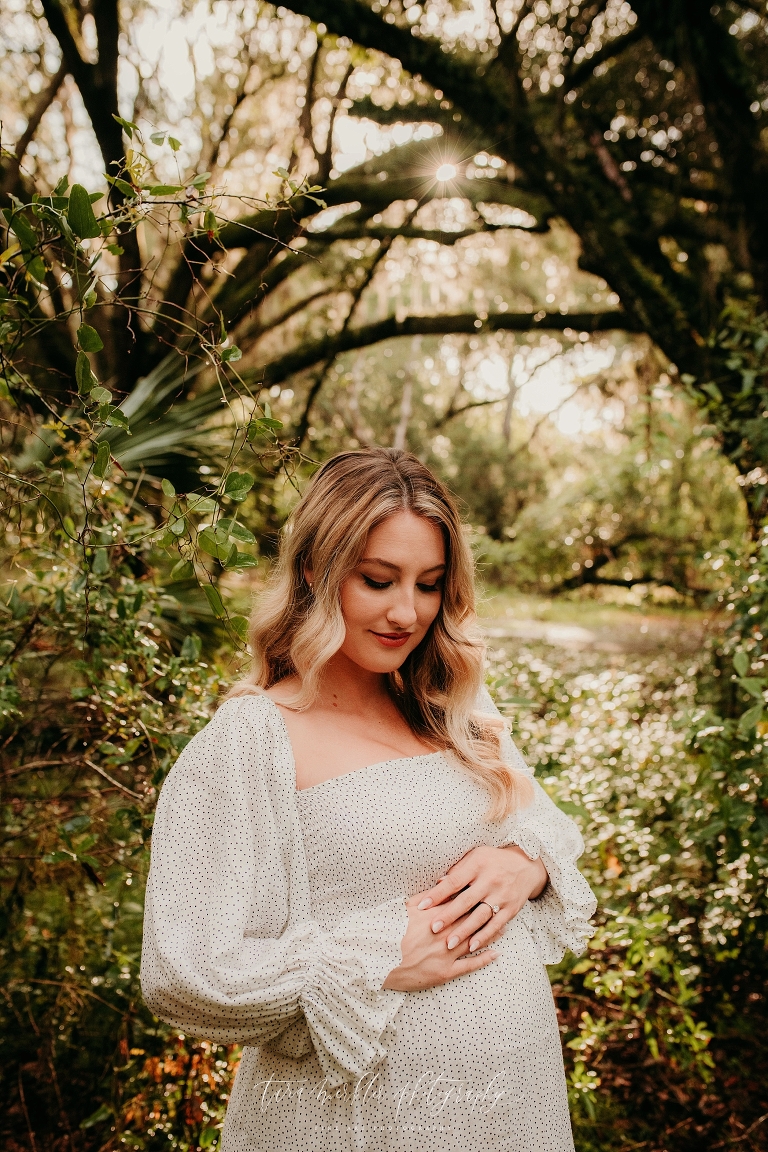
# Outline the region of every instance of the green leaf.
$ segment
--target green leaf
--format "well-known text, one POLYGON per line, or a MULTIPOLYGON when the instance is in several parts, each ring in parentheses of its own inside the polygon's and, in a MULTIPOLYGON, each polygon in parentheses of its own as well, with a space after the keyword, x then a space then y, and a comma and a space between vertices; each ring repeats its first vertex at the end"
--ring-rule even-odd
POLYGON ((164 477, 161 482, 162 490, 167 497, 175 497, 176 491, 174 486, 171 481, 164 477))
POLYGON ((240 552, 236 551, 236 545, 233 545, 235 552, 234 558, 228 557, 226 564, 227 568, 252 568, 257 567, 259 562, 258 558, 249 553, 240 552))
POLYGON ((10 608, 13 619, 18 620, 23 619, 28 613, 29 607, 19 595, 17 587, 14 583, 7 605, 10 608))
POLYGON ((129 422, 125 414, 121 411, 119 407, 112 407, 106 418, 107 425, 121 428, 130 435, 131 431, 129 422))
POLYGON ((173 581, 185 581, 194 577, 195 573, 195 569, 193 563, 185 559, 180 559, 174 566, 171 571, 170 576, 173 581))
POLYGON ((188 509, 199 515, 209 515, 215 513, 218 507, 215 501, 209 497, 201 495, 193 495, 188 497, 188 509))
POLYGON ((177 152, 181 147, 181 142, 177 139, 171 136, 168 137, 168 142, 173 152, 177 152))
POLYGON ((288 180, 290 175, 288 171, 283 167, 279 167, 275 170, 274 174, 278 176, 284 180, 288 180))
POLYGON ((226 615, 224 605, 220 594, 217 588, 210 584, 204 584, 204 592, 210 607, 214 615, 218 618, 222 618, 226 615))
POLYGON ((201 532, 198 537, 198 544, 202 551, 223 563, 225 562, 229 554, 230 550, 226 535, 222 534, 210 527, 208 527, 201 532))
POLYGON ((236 502, 242 502, 255 483, 255 479, 251 474, 247 473, 232 472, 227 477, 225 482, 224 491, 225 495, 229 497, 236 502))
POLYGON ((104 576, 108 574, 110 570, 110 558, 109 551, 105 548, 101 547, 96 550, 92 566, 93 573, 98 576, 104 576))
POLYGON ((200 657, 202 649, 202 644, 199 636, 192 634, 185 637, 180 653, 181 659, 191 662, 196 662, 200 657))
POLYGON ((242 357, 242 352, 240 348, 236 346, 232 346, 227 348, 222 349, 220 354, 222 362, 227 363, 239 361, 242 357))
MULTIPOLYGON (((92 399, 100 405, 109 406, 112 399, 112 394, 108 390, 101 386, 97 386, 92 388, 90 395, 92 399)), ((108 416, 108 411, 103 414, 108 416)))
POLYGON ((203 189, 211 175, 210 171, 205 173, 196 174, 193 178, 190 183, 199 191, 203 189))
POLYGON ((77 330, 77 339, 80 349, 85 352, 95 353, 103 350, 103 342, 97 331, 88 324, 82 323, 77 330))
POLYGON ((27 251, 35 248, 38 243, 38 235, 22 214, 16 213, 11 217, 9 226, 16 236, 22 248, 27 251))
POLYGON ((200 1149, 208 1149, 215 1143, 219 1135, 219 1130, 213 1126, 208 1126, 200 1132, 199 1141, 200 1149))
POLYGON ((734 654, 733 661, 734 668, 739 676, 742 677, 746 676, 749 669, 750 663, 747 653, 743 651, 739 651, 734 654))
POLYGON ((80 1123, 80 1129, 86 1129, 107 1121, 112 1118, 113 1114, 112 1108, 105 1104, 101 1104, 98 1109, 80 1123))
POLYGON ((100 230, 92 206, 90 197, 86 189, 82 185, 76 184, 71 189, 67 214, 67 221, 74 234, 81 239, 94 238, 100 235, 100 230))
POLYGON ((739 681, 740 686, 747 692, 754 697, 762 701, 763 697, 763 692, 765 685, 765 681, 759 678, 752 677, 748 678, 741 678, 739 681))
POLYGON ((161 146, 165 142, 166 136, 166 132, 155 132, 150 135, 150 141, 157 146, 161 146))
POLYGON ((111 456, 109 443, 105 441, 99 444, 93 470, 94 474, 99 478, 103 478, 109 466, 111 456))
POLYGON ((761 720, 763 713, 763 704, 759 703, 751 708, 740 717, 738 725, 740 732, 746 733, 756 725, 761 720))
POLYGON ((245 642, 247 638, 249 621, 244 616, 233 616, 228 620, 231 626, 237 635, 241 642, 245 642))
POLYGON ((56 864, 66 862, 74 862, 77 858, 74 853, 63 850, 59 850, 43 856, 43 862, 51 864, 56 864))
POLYGON ((119 256, 124 253, 124 249, 117 243, 107 245, 107 249, 111 254, 115 256, 119 256))
POLYGON ((78 392, 82 395, 88 394, 97 382, 96 378, 92 371, 89 359, 85 352, 80 351, 77 356, 75 372, 78 388, 78 392))
POLYGON ((178 516, 169 521, 169 530, 175 535, 179 537, 184 535, 187 529, 185 517, 181 516, 178 516))
POLYGON ((129 199, 135 199, 140 195, 139 191, 126 181, 118 177, 114 177, 106 176, 109 183, 123 193, 124 196, 129 199))
POLYGON ((41 256, 36 256, 27 261, 26 266, 27 274, 38 283, 41 284, 45 278, 47 269, 44 261, 41 256))
POLYGON ((220 531, 237 540, 243 543, 253 544, 256 543, 256 537, 246 528, 231 518, 223 518, 218 521, 217 527, 220 531))
POLYGON ((713 382, 708 382, 701 385, 701 389, 711 396, 716 402, 721 404, 723 401, 723 395, 717 384, 713 382))
POLYGON ((124 129, 129 139, 132 139, 133 133, 134 131, 139 132, 138 125, 133 122, 124 119, 118 115, 113 113, 112 116, 124 129))
POLYGON ((249 442, 253 441, 257 435, 266 432, 277 431, 283 428, 283 424, 281 421, 268 417, 264 417, 250 421, 248 425, 246 434, 249 442))
POLYGON ((183 186, 175 184, 174 185, 166 184, 159 184, 161 185, 144 186, 151 196, 160 196, 175 195, 183 191, 183 186))
POLYGON ((69 184, 68 175, 63 175, 59 180, 54 188, 53 195, 57 197, 63 197, 67 190, 69 184))

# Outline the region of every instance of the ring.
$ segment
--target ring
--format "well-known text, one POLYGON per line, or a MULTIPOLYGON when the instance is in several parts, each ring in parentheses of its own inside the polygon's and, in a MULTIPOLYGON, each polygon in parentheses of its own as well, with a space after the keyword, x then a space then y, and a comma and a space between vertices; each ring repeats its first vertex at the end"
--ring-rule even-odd
POLYGON ((480 901, 479 904, 486 904, 492 911, 493 915, 497 914, 500 910, 500 906, 496 905, 492 905, 485 901, 480 901))

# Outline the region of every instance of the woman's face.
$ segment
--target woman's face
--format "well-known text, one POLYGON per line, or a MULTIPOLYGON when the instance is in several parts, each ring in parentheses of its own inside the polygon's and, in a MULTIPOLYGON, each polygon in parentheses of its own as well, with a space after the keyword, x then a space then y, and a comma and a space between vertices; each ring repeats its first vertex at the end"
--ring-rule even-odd
POLYGON ((370 672, 389 673, 400 667, 407 657, 421 642, 440 609, 446 562, 444 539, 441 530, 432 522, 409 511, 403 511, 391 515, 370 532, 362 560, 341 586, 340 599, 346 627, 346 637, 341 650, 351 661, 370 672))

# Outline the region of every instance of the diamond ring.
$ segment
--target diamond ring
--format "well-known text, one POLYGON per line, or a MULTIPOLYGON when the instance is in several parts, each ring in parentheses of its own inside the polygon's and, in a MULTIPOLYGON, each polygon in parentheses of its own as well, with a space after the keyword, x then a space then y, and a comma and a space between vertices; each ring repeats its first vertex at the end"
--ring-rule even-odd
POLYGON ((480 904, 484 904, 489 907, 490 907, 494 915, 498 913, 501 907, 497 905, 492 905, 485 901, 480 901, 480 904))

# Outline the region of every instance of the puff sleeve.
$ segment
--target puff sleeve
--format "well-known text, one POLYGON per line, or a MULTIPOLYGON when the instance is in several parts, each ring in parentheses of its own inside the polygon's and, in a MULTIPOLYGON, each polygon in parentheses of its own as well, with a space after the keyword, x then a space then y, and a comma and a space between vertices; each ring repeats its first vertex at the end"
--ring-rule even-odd
POLYGON ((275 1043, 281 1054, 301 1058, 313 1046, 331 1087, 367 1074, 384 1057, 393 1034, 392 1021, 406 993, 381 988, 387 974, 401 963, 400 943, 409 923, 404 899, 349 914, 331 928, 322 927, 309 916, 309 888, 295 799, 295 779, 290 745, 273 703, 262 696, 247 696, 224 703, 210 723, 187 745, 162 787, 155 818, 145 911, 141 982, 145 1003, 163 1020, 184 1031, 220 1042, 253 1045, 275 1043))
MULTIPOLYGON (((541 858, 549 874, 549 882, 540 897, 526 903, 518 915, 530 930, 543 964, 559 964, 567 949, 579 956, 585 950, 587 940, 595 933, 590 921, 597 907, 597 901, 589 885, 575 864, 584 851, 584 843, 576 823, 562 812, 536 780, 506 730, 502 737, 502 753, 505 761, 528 776, 535 792, 532 803, 493 826, 492 841, 495 848, 516 844, 532 859, 541 858)), ((486 689, 476 703, 479 711, 499 713, 486 689)))

